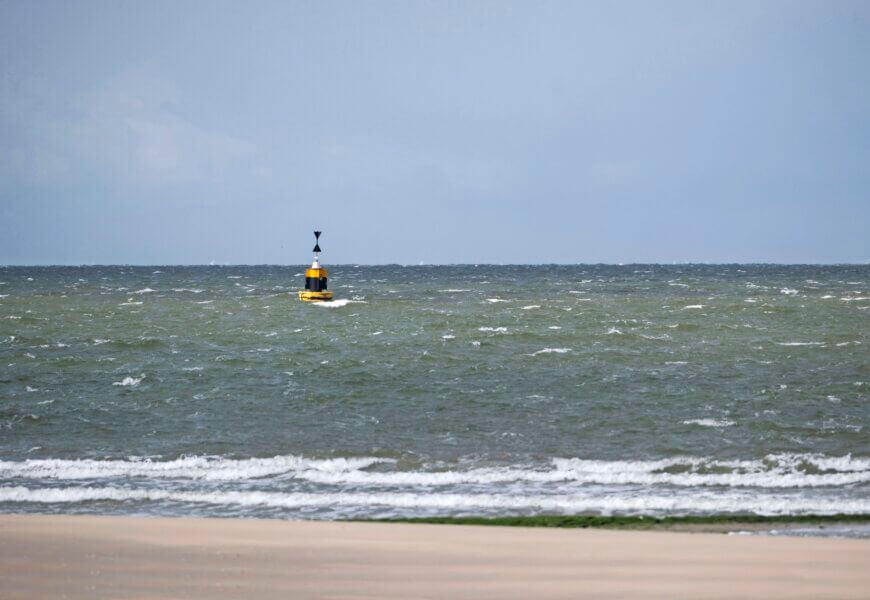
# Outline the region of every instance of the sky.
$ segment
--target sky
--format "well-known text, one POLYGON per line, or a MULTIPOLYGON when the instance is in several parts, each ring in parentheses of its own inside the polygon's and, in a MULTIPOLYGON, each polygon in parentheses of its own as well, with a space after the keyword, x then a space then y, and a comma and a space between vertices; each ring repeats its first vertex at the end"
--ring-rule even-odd
POLYGON ((0 264, 301 264, 310 261, 314 229, 321 229, 324 264, 732 262, 870 263, 870 2, 677 1, 277 1, 38 2, 1 0, 0 5, 0 264))

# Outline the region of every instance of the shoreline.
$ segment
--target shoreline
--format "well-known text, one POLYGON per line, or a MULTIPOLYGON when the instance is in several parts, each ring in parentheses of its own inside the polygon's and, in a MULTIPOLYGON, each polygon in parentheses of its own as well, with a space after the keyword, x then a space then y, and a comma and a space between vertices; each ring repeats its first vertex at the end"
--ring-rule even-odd
POLYGON ((583 529, 603 529, 682 532, 695 533, 761 533, 771 531, 786 535, 799 530, 801 535, 829 536, 824 531, 829 528, 843 529, 853 527, 868 530, 865 535, 848 537, 870 537, 870 514, 841 514, 830 515, 714 515, 692 516, 622 516, 566 515, 505 516, 487 517, 429 517, 374 519, 355 519, 350 522, 363 522, 513 527, 583 529))
POLYGON ((621 597, 632 596, 672 598, 786 596, 794 598, 859 598, 870 588, 870 541, 855 539, 729 535, 658 530, 628 530, 548 527, 469 526, 438 527, 434 524, 330 521, 289 521, 223 518, 14 515, 0 514, 0 588, 5 598, 67 597, 72 598, 132 597, 165 598, 286 598, 571 598, 585 595, 621 597))

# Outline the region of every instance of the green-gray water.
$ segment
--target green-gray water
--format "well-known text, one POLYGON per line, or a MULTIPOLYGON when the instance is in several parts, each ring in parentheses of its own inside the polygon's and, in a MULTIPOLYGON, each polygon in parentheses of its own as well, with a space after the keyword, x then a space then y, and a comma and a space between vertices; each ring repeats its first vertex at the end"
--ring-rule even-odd
POLYGON ((337 301, 318 305, 296 301, 302 267, 164 267, 0 268, 0 511, 237 515, 317 518, 564 513, 677 515, 734 513, 785 514, 870 513, 870 437, 868 433, 870 366, 870 266, 651 265, 364 267, 327 265, 337 301))

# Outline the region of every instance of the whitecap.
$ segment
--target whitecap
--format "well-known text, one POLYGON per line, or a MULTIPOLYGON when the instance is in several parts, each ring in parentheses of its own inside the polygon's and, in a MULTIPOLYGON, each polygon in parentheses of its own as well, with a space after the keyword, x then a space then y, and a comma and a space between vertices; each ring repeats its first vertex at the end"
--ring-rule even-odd
POLYGON ((487 297, 486 302, 492 303, 509 302, 509 300, 507 300, 496 298, 488 298, 487 297))
POLYGON ((622 331, 615 327, 610 327, 606 333, 604 334, 607 335, 623 335, 622 331))
POLYGON ((451 339, 455 339, 456 336, 454 335, 448 334, 440 336, 443 337, 441 338, 447 340, 451 339))
POLYGON ((560 354, 569 352, 572 350, 569 348, 545 348, 535 352, 529 355, 534 356, 542 354, 556 353, 560 354))
POLYGON ((539 305, 529 305, 521 307, 522 310, 529 310, 538 308, 542 307, 539 305))
POLYGON ((708 418, 702 419, 691 419, 682 421, 683 424, 691 425, 695 425, 707 427, 726 427, 734 425, 736 422, 726 419, 719 419, 719 420, 708 418))
POLYGON ((704 308, 704 305, 700 304, 696 305, 689 305, 682 307, 683 310, 690 309, 700 309, 704 308))
POLYGON ((144 373, 140 378, 136 378, 129 376, 125 377, 122 381, 117 382, 113 382, 112 386, 134 387, 138 385, 145 377, 144 373))
POLYGON ((151 293, 157 291, 148 287, 147 287, 130 293, 138 294, 151 293))
POLYGON ((784 346, 823 346, 826 344, 823 342, 776 342, 777 345, 784 346))
POLYGON ((336 300, 315 302, 311 303, 315 306, 327 308, 336 308, 345 306, 351 303, 368 303, 365 301, 361 300, 341 299, 336 300))
POLYGON ((505 333, 508 331, 506 327, 479 327, 477 331, 486 332, 501 333, 505 333))
POLYGON ((786 295, 795 295, 799 293, 798 290, 790 288, 782 288, 780 291, 781 294, 786 295))

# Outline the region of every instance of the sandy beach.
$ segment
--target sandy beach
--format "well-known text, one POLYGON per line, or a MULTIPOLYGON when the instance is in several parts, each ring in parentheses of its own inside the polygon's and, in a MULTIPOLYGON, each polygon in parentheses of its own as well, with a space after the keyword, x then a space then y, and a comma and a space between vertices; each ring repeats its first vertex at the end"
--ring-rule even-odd
POLYGON ((592 597, 731 598, 736 597, 865 598, 870 587, 870 543, 866 540, 722 535, 724 534, 359 523, 213 519, 1 515, 0 520, 0 596, 7 599, 40 598, 562 598, 592 597))

